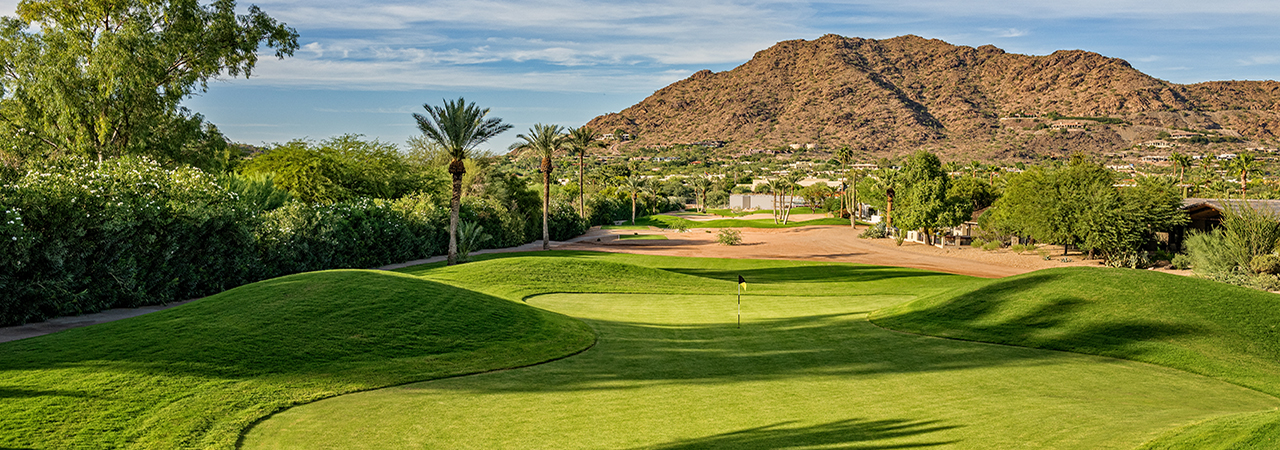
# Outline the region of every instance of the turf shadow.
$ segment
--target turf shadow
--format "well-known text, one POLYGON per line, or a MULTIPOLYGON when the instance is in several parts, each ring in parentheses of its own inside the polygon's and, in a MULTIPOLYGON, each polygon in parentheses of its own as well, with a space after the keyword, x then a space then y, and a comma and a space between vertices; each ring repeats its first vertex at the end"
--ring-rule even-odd
POLYGON ((956 443, 951 441, 874 445, 875 441, 923 435, 934 432, 958 428, 957 426, 939 425, 937 421, 875 420, 850 419, 816 425, 799 427, 786 427, 795 422, 780 422, 775 424, 699 438, 684 440, 651 446, 640 447, 635 450, 686 450, 711 448, 762 449, 810 448, 815 445, 824 448, 890 449, 934 447, 956 443))
POLYGON ((472 380, 464 385, 434 385, 483 392, 529 392, 630 389, 658 383, 714 384, 783 379, 796 376, 854 377, 959 370, 999 366, 1057 364, 1061 354, 1025 348, 984 345, 891 332, 872 325, 858 312, 746 321, 740 329, 733 323, 681 325, 585 319, 601 337, 596 347, 576 357, 538 368, 537 373, 517 379, 472 380))
POLYGON ((1092 310, 1088 293, 1066 290, 1040 296, 1031 301, 1027 293, 1041 287, 1070 286, 1063 282, 1070 276, 1059 273, 1040 273, 1009 280, 1001 280, 925 308, 873 318, 876 324, 893 329, 952 338, 971 339, 997 343, 1137 359, 1151 349, 1143 342, 1156 342, 1204 334, 1209 332, 1189 323, 1147 318, 1099 316, 1092 310), (1081 317, 1089 317, 1088 322, 1081 323, 1081 317))

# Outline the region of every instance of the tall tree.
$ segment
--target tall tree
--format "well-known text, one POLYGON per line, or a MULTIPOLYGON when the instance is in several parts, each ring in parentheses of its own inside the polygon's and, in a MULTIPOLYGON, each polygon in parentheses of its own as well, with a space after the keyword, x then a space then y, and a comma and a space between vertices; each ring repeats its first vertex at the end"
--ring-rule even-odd
POLYGON ((1191 168, 1194 160, 1189 156, 1178 152, 1173 152, 1170 156, 1171 161, 1177 170, 1179 182, 1182 188, 1182 195, 1184 198, 1188 196, 1188 187, 1185 183, 1186 175, 1187 170, 1191 168))
POLYGON ((1247 185, 1249 172, 1258 166, 1255 155, 1251 153, 1241 153, 1229 163, 1229 167, 1234 171, 1238 173, 1241 186, 1241 198, 1247 198, 1247 185))
POLYGON ((514 144, 509 148, 531 150, 541 159, 540 170, 542 174, 544 188, 543 193, 543 250, 550 250, 549 219, 550 191, 551 176, 553 168, 552 160, 554 153, 562 149, 566 144, 566 137, 563 127, 556 125, 545 125, 540 123, 534 125, 530 130, 528 135, 519 133, 516 138, 524 140, 514 144))
POLYGON ((298 48, 296 31, 266 15, 254 5, 238 16, 234 0, 219 0, 203 6, 195 0, 25 0, 18 3, 17 16, 0 18, 0 134, 6 142, 0 147, 29 156, 71 154, 102 158, 139 153, 163 160, 182 162, 208 167, 230 156, 228 147, 219 132, 197 115, 179 106, 184 99, 207 89, 208 80, 224 75, 249 77, 257 63, 259 47, 265 43, 279 59, 291 55, 298 48))
POLYGON ((579 188, 579 208, 581 217, 586 218, 585 203, 585 187, 584 182, 585 158, 585 154, 590 148, 601 147, 603 143, 598 139, 600 135, 594 130, 586 125, 578 128, 569 128, 566 141, 566 145, 577 154, 579 161, 579 170, 578 174, 579 188))
POLYGON ((966 199, 948 197, 950 179, 936 155, 922 150, 909 157, 896 181, 898 186, 895 191, 899 198, 894 219, 898 226, 905 229, 916 229, 924 231, 927 245, 932 243, 932 236, 937 230, 960 225, 971 211, 970 202, 966 199))
POLYGON ((451 158, 448 170, 452 177, 452 187, 447 264, 454 265, 458 263, 457 246, 457 230, 459 218, 463 176, 466 172, 465 161, 476 147, 497 135, 510 129, 512 125, 502 123, 501 118, 486 118, 489 112, 488 108, 481 109, 473 103, 468 103, 461 97, 454 101, 445 100, 442 106, 423 105, 429 116, 418 114, 413 115, 420 129, 426 138, 447 150, 451 158))
MULTIPOLYGON (((853 150, 847 145, 839 148, 836 153, 836 158, 843 168, 847 169, 848 175, 848 186, 857 186, 856 176, 851 166, 853 162, 853 150)), ((841 209, 850 214, 850 223, 851 227, 856 226, 856 217, 853 211, 858 208, 851 197, 850 192, 856 193, 856 189, 851 190, 847 188, 841 194, 841 209)))
POLYGON ((694 177, 691 181, 691 186, 695 192, 695 201, 697 204, 698 211, 705 213, 707 209, 706 205, 707 191, 712 187, 713 183, 711 179, 705 174, 694 177))
POLYGON ((631 198, 631 224, 635 226, 636 218, 636 204, 638 194, 644 189, 645 179, 633 172, 620 179, 620 186, 628 192, 631 198))

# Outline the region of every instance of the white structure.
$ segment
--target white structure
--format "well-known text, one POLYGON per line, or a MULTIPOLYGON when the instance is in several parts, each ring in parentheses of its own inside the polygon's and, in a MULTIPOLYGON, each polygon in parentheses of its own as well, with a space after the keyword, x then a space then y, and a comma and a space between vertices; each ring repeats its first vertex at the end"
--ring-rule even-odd
MULTIPOLYGON (((741 210, 772 210, 777 209, 777 205, 774 204, 775 196, 770 194, 731 194, 729 204, 730 209, 741 210)), ((789 201, 792 207, 801 206, 804 202, 803 198, 798 196, 789 196, 784 198, 784 203, 789 201)))

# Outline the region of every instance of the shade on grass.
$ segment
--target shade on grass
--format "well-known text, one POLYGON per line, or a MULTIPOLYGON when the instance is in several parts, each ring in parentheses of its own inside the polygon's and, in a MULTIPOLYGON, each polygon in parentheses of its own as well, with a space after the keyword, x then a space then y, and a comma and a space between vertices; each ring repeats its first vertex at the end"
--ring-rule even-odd
MULTIPOLYGON (((872 322, 893 329, 932 335, 1109 356, 1153 363, 1213 377, 1280 397, 1280 296, 1204 280, 1146 271, 1062 267, 994 281, 976 290, 963 290, 927 297, 874 313, 872 322)), ((1149 445, 1153 448, 1280 448, 1280 411, 1263 411, 1227 418, 1176 431, 1149 445)))
POLYGON ((825 263, 678 258, 586 253, 555 252, 551 255, 497 257, 466 267, 419 267, 406 270, 431 279, 510 298, 527 298, 531 304, 586 320, 599 335, 599 344, 580 355, 535 367, 422 383, 334 398, 288 410, 256 426, 246 438, 245 448, 900 448, 944 446, 967 448, 1053 447, 1058 448, 1132 448, 1171 428, 1220 415, 1275 408, 1280 402, 1269 396, 1177 370, 1105 358, 921 337, 884 330, 865 321, 866 312, 908 301, 916 295, 937 296, 984 287, 989 281, 915 270, 825 263), (734 281, 739 273, 748 280, 742 329, 734 327, 734 281))
POLYGON ((130 319, 0 344, 0 448, 233 448, 242 431, 257 420, 286 407, 344 393, 442 377, 538 363, 577 352, 593 343, 594 337, 582 322, 517 303, 406 275, 387 272, 348 270, 300 274, 251 284, 182 306, 130 319))

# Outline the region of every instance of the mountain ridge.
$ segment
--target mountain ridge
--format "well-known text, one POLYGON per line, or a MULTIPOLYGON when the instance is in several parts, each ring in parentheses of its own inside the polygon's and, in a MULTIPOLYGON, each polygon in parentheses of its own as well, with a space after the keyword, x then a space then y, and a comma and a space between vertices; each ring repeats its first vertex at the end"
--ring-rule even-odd
POLYGON ((631 145, 656 146, 712 140, 727 142, 730 149, 774 148, 800 143, 830 148, 846 144, 871 153, 903 153, 922 147, 942 147, 989 157, 1032 157, 1043 154, 1043 148, 1060 147, 1049 154, 1073 151, 1117 151, 1156 135, 1159 131, 1146 128, 1218 130, 1226 128, 1258 142, 1280 138, 1280 84, 1275 81, 1214 81, 1183 85, 1161 80, 1134 69, 1127 61, 1081 50, 1060 50, 1045 56, 1014 55, 991 45, 968 47, 910 35, 883 40, 843 37, 830 34, 816 40, 786 40, 760 51, 744 64, 722 73, 703 70, 661 89, 634 106, 594 118, 587 125, 603 130, 624 129, 638 137, 631 145), (1095 126, 1087 133, 1060 135, 1008 126, 999 119, 1026 114, 1041 116, 1049 113, 1087 117, 1115 117, 1131 124, 1129 129, 1095 126))

